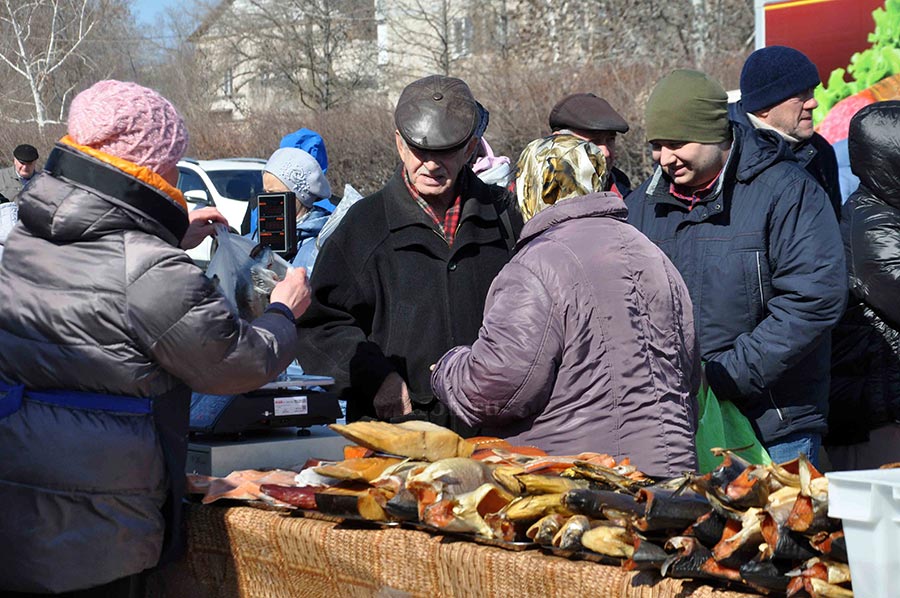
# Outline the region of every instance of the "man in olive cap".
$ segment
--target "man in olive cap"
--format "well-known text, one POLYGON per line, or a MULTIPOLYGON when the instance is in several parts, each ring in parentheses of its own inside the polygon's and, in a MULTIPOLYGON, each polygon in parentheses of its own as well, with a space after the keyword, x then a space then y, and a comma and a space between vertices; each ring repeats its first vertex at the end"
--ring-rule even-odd
POLYGON ((627 176, 614 165, 616 152, 615 147, 617 134, 629 131, 629 126, 622 116, 604 99, 592 93, 575 93, 562 98, 552 109, 549 115, 549 125, 554 134, 572 134, 582 139, 590 141, 600 148, 610 168, 611 189, 625 198, 631 191, 631 184, 627 176))
POLYGON ((481 182, 466 164, 478 140, 475 134, 481 119, 477 104, 467 84, 460 79, 434 75, 413 82, 402 91, 395 110, 395 142, 401 164, 383 189, 353 205, 319 254, 311 284, 313 291, 313 303, 298 323, 302 342, 298 357, 305 371, 335 377, 335 389, 347 402, 347 419, 351 421, 367 415, 383 419, 422 418, 469 433, 434 397, 430 385, 430 366, 453 346, 472 343, 477 338, 487 292, 495 276, 512 255, 514 243, 522 224, 514 198, 503 188, 481 182))
POLYGON ((0 171, 0 203, 13 200, 31 180, 36 171, 36 162, 39 157, 37 149, 29 144, 20 144, 13 150, 13 166, 0 171))
POLYGON ((821 81, 816 67, 803 52, 785 46, 770 46, 754 51, 743 65, 740 80, 741 101, 729 106, 730 118, 755 129, 770 144, 787 143, 798 161, 819 183, 827 193, 838 218, 842 203, 838 167, 835 151, 826 139, 813 130, 812 112, 818 105, 813 92, 821 81))
POLYGON ((677 70, 664 77, 655 87, 646 106, 645 129, 657 167, 652 176, 628 197, 628 221, 659 245, 682 274, 691 295, 706 379, 718 399, 732 401, 748 418, 774 461, 792 460, 801 451, 815 463, 826 424, 829 388, 830 332, 842 314, 847 297, 847 278, 838 226, 824 190, 797 164, 786 145, 771 146, 751 129, 728 120, 727 95, 718 83, 699 71, 677 70))

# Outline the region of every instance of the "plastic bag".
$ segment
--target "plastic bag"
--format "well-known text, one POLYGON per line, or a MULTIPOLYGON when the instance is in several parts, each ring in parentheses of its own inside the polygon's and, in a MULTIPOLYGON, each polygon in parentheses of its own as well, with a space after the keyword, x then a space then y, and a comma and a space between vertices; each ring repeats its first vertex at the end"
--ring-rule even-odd
POLYGON ((2 259, 3 250, 8 236, 17 222, 17 212, 18 214, 17 204, 13 202, 0 204, 0 259, 2 259))
POLYGON ((698 456, 698 468, 701 473, 709 473, 721 464, 722 458, 711 453, 710 449, 715 447, 733 449, 750 447, 736 452, 739 456, 754 464, 765 465, 771 463, 771 459, 757 437, 749 421, 732 402, 718 399, 705 382, 698 393, 698 408, 700 414, 696 437, 696 445, 698 456))
POLYGON ((363 198, 363 196, 349 184, 345 184, 344 193, 343 197, 325 223, 318 236, 316 242, 318 248, 322 248, 322 245, 338 226, 351 206, 363 198))
POLYGON ((207 267, 206 274, 210 279, 217 282, 222 293, 229 300, 234 313, 247 320, 252 320, 262 315, 269 303, 269 297, 274 287, 292 268, 289 263, 274 253, 269 247, 258 245, 251 240, 229 232, 224 225, 218 224, 216 228, 216 238, 218 246, 207 267))

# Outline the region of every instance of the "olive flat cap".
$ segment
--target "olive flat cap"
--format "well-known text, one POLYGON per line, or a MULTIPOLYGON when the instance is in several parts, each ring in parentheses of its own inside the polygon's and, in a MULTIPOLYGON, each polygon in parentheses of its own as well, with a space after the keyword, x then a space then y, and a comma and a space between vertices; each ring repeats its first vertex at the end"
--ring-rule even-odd
POLYGON ((571 129, 589 131, 613 131, 625 134, 629 129, 629 125, 611 106, 606 100, 591 93, 575 93, 565 97, 552 108, 549 117, 550 130, 571 129))
POLYGON ((432 75, 411 83, 402 92, 395 110, 395 122, 397 129, 408 145, 421 149, 436 151, 444 151, 456 149, 463 145, 473 136, 482 118, 476 102, 467 84, 460 79, 438 75, 432 75))
POLYGON ((39 156, 37 149, 33 146, 29 144, 20 144, 13 150, 13 155, 20 163, 28 163, 37 160, 39 156))

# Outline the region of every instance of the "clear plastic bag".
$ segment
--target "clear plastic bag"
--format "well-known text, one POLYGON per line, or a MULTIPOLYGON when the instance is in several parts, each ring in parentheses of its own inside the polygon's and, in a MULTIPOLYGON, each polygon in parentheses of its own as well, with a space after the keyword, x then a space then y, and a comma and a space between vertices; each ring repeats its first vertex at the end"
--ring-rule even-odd
POLYGON ((250 321, 262 315, 269 303, 269 298, 274 287, 292 268, 289 263, 277 255, 268 247, 255 244, 252 240, 229 232, 225 225, 216 225, 216 234, 217 248, 209 263, 206 272, 207 277, 218 283, 220 290, 230 302, 234 312, 242 318, 250 321))
POLYGON ((344 216, 351 206, 363 198, 363 196, 349 184, 345 184, 343 197, 326 222, 320 232, 316 241, 317 247, 321 248, 323 244, 334 231, 340 223, 344 216))

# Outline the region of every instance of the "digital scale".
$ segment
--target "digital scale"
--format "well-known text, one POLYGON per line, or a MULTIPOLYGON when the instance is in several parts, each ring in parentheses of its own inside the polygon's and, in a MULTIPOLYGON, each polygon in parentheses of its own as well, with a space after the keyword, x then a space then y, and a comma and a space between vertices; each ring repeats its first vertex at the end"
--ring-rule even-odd
POLYGON ((259 236, 259 244, 270 247, 277 255, 289 261, 295 256, 298 250, 296 232, 296 198, 294 193, 265 193, 257 196, 258 208, 256 214, 257 221, 256 225, 259 236))
POLYGON ((255 391, 232 395, 211 395, 194 393, 191 400, 187 472, 223 477, 235 470, 285 468, 301 465, 309 458, 341 460, 347 440, 325 427, 344 417, 337 396, 322 389, 335 382, 331 377, 296 375, 266 385, 255 391))
POLYGON ((295 427, 305 429, 313 426, 334 423, 343 416, 337 397, 320 388, 335 383, 331 377, 302 375, 273 382, 251 392, 232 395, 214 395, 193 393, 191 400, 189 431, 194 435, 236 436, 247 432, 271 430, 277 428, 295 427))

